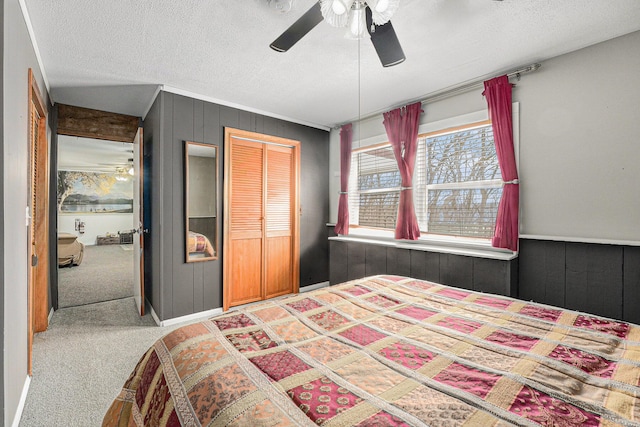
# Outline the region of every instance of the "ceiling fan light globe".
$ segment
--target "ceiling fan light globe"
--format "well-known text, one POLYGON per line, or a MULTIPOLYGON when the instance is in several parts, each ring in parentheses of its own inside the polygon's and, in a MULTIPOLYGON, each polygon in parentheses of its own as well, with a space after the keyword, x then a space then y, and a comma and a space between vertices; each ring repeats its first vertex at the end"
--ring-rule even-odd
POLYGON ((349 39, 361 39, 366 38, 370 36, 367 30, 366 17, 365 12, 365 8, 361 5, 354 8, 349 16, 349 21, 347 27, 347 31, 345 37, 349 39))
POLYGON ((355 0, 320 0, 321 13, 325 22, 334 27, 346 27, 350 10, 355 0))
POLYGON ((373 23, 377 25, 383 25, 388 22, 399 7, 400 0, 366 0, 371 10, 373 23))
POLYGON ((335 14, 340 15, 341 15, 347 12, 347 10, 346 6, 343 1, 339 0, 333 0, 332 5, 332 9, 335 14))
POLYGON ((380 13, 383 13, 389 9, 390 2, 388 1, 390 0, 378 0, 375 10, 380 13))
POLYGON ((387 0, 366 0, 366 2, 372 10, 381 13, 383 13, 388 9, 389 5, 389 1, 387 0))
POLYGON ((292 4, 293 0, 268 0, 268 3, 269 7, 280 13, 286 13, 292 10, 292 4))

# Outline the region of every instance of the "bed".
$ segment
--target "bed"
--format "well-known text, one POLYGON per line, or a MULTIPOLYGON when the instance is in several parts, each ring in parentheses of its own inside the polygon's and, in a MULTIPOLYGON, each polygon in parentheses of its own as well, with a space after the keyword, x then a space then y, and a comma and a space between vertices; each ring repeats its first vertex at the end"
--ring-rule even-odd
POLYGON ((375 276, 246 307, 175 330, 156 342, 142 357, 104 417, 104 426, 188 426, 213 425, 258 426, 266 425, 387 426, 634 426, 640 425, 640 326, 524 301, 464 290, 406 277, 375 276))
POLYGON ((78 241, 76 234, 60 232, 57 238, 58 266, 62 267, 65 266, 69 266, 80 265, 83 258, 84 248, 84 244, 78 241))
POLYGON ((191 231, 189 231, 188 234, 187 249, 190 257, 198 256, 205 257, 211 257, 215 256, 215 252, 213 247, 209 239, 205 235, 191 231))

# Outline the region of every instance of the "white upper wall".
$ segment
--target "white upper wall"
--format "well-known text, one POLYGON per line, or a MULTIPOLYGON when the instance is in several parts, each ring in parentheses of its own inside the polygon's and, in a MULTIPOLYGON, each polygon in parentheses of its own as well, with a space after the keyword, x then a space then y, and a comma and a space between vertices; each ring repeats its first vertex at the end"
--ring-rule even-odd
POLYGON ((580 238, 640 241, 640 141, 640 45, 640 31, 631 34, 546 61, 538 72, 526 76, 514 91, 515 99, 520 101, 521 113, 520 127, 521 191, 522 233, 537 235, 562 236, 580 238))
POLYGON ((80 213, 76 214, 58 214, 58 233, 70 233, 78 236, 78 241, 88 246, 97 245, 97 236, 104 236, 108 233, 112 234, 116 234, 121 231, 126 231, 134 229, 134 225, 136 222, 132 213, 109 213, 105 214, 95 213, 80 213), (76 218, 84 223, 84 233, 79 233, 75 228, 76 218))
MULTIPOLYGON (((623 241, 640 242, 640 141, 640 72, 640 31, 545 61, 537 72, 525 75, 513 90, 513 100, 520 103, 520 184, 521 234, 591 241, 623 241)), ((487 108, 486 102, 478 90, 424 105, 421 123, 429 123, 487 108)), ((332 130, 330 154, 330 221, 336 222, 339 185, 339 131, 332 130)), ((362 139, 383 134, 382 116, 377 116, 362 123, 362 139)), ((358 126, 354 123, 354 147, 358 146, 358 126)))

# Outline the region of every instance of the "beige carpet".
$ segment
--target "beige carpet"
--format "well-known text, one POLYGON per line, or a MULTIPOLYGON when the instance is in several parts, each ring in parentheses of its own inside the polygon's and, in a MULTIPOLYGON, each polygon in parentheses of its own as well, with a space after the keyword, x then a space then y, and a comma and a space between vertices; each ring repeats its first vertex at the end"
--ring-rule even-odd
POLYGON ((137 313, 133 297, 119 300, 62 309, 55 312, 48 330, 35 336, 33 347, 33 376, 20 423, 20 427, 62 427, 75 426, 82 427, 99 426, 106 411, 142 355, 156 339, 178 326, 161 328, 156 326, 150 315, 140 317, 137 313))
POLYGON ((59 308, 71 307, 124 298, 133 297, 134 256, 133 245, 96 245, 94 246, 85 246, 83 261, 79 266, 61 267, 58 271, 58 300, 59 308))

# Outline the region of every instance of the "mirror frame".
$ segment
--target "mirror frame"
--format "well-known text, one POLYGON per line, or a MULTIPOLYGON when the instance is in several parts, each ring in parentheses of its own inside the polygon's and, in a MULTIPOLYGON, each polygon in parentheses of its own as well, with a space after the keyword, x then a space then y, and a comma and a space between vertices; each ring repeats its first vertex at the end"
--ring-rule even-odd
POLYGON ((215 260, 219 258, 218 241, 218 211, 219 151, 217 145, 203 143, 190 141, 185 141, 184 156, 184 190, 185 234, 185 262, 188 263, 215 260), (210 149, 214 156, 201 156, 204 157, 212 157, 215 159, 214 174, 214 184, 206 188, 211 188, 214 194, 213 207, 213 215, 191 217, 189 208, 191 199, 197 197, 197 195, 192 195, 189 183, 190 179, 190 154, 190 146, 192 152, 196 150, 210 149), (191 231, 190 220, 196 218, 211 218, 213 222, 213 231, 207 235, 203 232, 195 231, 199 236, 190 236, 191 231), (197 252, 191 250, 198 245, 197 239, 204 245, 205 250, 197 252), (207 254, 207 249, 213 252, 212 256, 207 254), (204 256, 195 256, 194 253, 200 253, 204 256))

